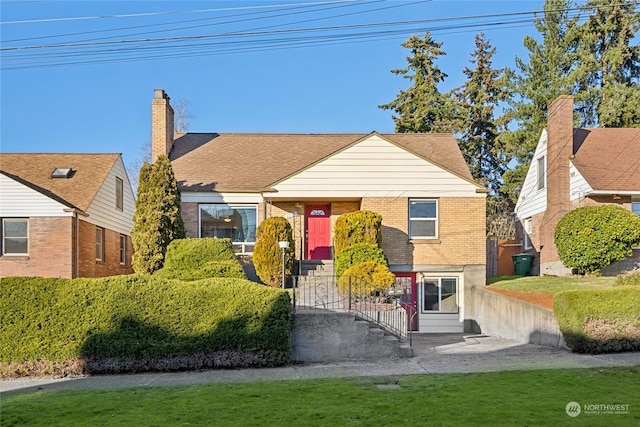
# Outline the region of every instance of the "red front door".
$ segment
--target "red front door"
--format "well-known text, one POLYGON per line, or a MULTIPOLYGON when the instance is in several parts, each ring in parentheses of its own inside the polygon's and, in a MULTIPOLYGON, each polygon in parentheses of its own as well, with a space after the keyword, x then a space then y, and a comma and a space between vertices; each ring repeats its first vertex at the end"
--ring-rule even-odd
POLYGON ((305 213, 306 223, 306 259, 315 260, 324 260, 331 259, 330 226, 330 205, 306 205, 305 213))

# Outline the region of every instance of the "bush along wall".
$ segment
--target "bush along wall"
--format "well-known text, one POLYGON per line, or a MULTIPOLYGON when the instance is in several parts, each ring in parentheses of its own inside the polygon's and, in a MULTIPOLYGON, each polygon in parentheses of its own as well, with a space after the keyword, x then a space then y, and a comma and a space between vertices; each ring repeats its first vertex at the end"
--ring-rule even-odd
POLYGON ((335 257, 335 272, 338 279, 344 274, 346 270, 355 265, 367 261, 373 261, 386 267, 389 265, 383 250, 375 244, 365 243, 360 243, 349 246, 341 250, 335 257))
POLYGON ((3 278, 0 286, 0 376, 4 378, 38 374, 66 374, 170 371, 190 369, 274 366, 285 364, 289 359, 290 299, 286 292, 239 279, 210 279, 188 282, 133 275, 96 279, 3 278))
POLYGON ((610 289, 594 290, 576 290, 561 292, 554 297, 554 312, 567 345, 573 352, 594 354, 630 351, 640 351, 640 293, 636 286, 616 286, 610 289))
POLYGON ((234 253, 231 239, 203 238, 187 238, 172 241, 168 247, 163 268, 155 272, 153 276, 169 279, 175 279, 190 281, 214 277, 222 277, 243 279, 247 278, 242 266, 234 253))
POLYGON ((361 210, 340 215, 336 221, 334 228, 334 245, 335 253, 337 254, 347 247, 361 243, 368 243, 376 246, 381 247, 382 243, 382 234, 381 230, 382 222, 382 215, 368 210, 361 210))

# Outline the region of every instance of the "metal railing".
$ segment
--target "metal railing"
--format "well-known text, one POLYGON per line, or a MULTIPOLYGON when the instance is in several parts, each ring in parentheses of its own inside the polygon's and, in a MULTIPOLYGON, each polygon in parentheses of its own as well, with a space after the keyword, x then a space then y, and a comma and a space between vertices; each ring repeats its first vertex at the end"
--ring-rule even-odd
POLYGON ((411 301, 411 287, 401 280, 397 280, 395 285, 382 291, 378 290, 370 283, 355 277, 342 278, 340 285, 332 274, 323 276, 293 276, 293 298, 294 312, 300 310, 324 310, 350 312, 354 314, 359 318, 374 323, 399 338, 407 340, 411 343, 411 333, 416 311, 411 301))

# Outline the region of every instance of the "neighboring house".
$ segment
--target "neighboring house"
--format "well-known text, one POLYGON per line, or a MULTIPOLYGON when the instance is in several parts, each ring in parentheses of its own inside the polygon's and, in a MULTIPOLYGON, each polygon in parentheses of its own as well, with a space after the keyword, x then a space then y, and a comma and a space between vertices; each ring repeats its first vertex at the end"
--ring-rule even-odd
MULTIPOLYGON (((573 96, 560 96, 549 107, 547 128, 542 134, 535 152, 515 208, 519 237, 522 242, 524 252, 534 255, 532 275, 565 275, 571 273, 559 259, 554 241, 554 233, 557 223, 567 212, 581 206, 616 205, 640 214, 640 128, 603 128, 597 129, 573 128, 573 96)), ((640 251, 634 250, 634 258, 610 268, 611 273, 639 264, 640 251)))
POLYGON ((449 332, 471 330, 473 288, 485 286, 485 218, 486 190, 474 181, 454 139, 450 134, 262 134, 173 133, 173 112, 167 93, 158 89, 152 102, 152 157, 168 154, 181 191, 182 213, 188 237, 230 237, 238 253, 251 254, 256 240, 256 226, 265 218, 275 216, 288 217, 293 228, 297 258, 303 260, 332 259, 333 224, 341 214, 362 209, 374 211, 382 215, 382 245, 392 270, 397 276, 410 278, 419 314, 418 325, 421 332, 449 332))
POLYGON ((50 154, 30 153, 26 154, 2 153, 0 157, 0 200, 1 236, 0 277, 15 276, 34 276, 67 278, 86 277, 97 277, 132 273, 131 263, 132 247, 130 233, 133 225, 134 195, 120 154, 50 154))

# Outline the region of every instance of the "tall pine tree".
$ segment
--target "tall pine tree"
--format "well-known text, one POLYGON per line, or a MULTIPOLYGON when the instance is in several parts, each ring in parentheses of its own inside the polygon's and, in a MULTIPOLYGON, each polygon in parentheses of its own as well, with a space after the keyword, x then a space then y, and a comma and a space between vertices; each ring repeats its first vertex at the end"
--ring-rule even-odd
POLYGON ((505 153, 504 144, 501 139, 501 133, 505 130, 506 122, 503 117, 496 117, 497 109, 510 98, 510 81, 511 71, 507 69, 492 69, 492 58, 496 51, 482 31, 475 38, 475 49, 470 62, 476 66, 472 68, 466 67, 463 71, 467 79, 461 87, 454 89, 453 93, 459 104, 459 121, 456 127, 461 130, 458 142, 462 153, 471 171, 472 176, 495 193, 500 189, 502 173, 507 169, 507 165, 510 159, 505 153))
POLYGON ((447 75, 439 69, 436 63, 439 56, 446 55, 442 48, 442 43, 433 40, 428 31, 423 39, 416 35, 412 36, 401 45, 405 48, 410 49, 411 55, 406 58, 408 64, 405 68, 391 70, 391 72, 411 81, 412 85, 406 90, 401 90, 393 101, 379 106, 379 108, 396 112, 392 117, 395 123, 396 132, 401 133, 448 132, 452 130, 453 122, 453 107, 448 97, 440 93, 438 85, 444 81, 447 75))
POLYGON ((576 100, 576 109, 579 113, 581 126, 618 127, 640 127, 640 49, 637 44, 631 45, 640 28, 640 15, 636 10, 638 3, 632 0, 591 0, 586 3, 586 12, 590 15, 580 27, 578 53, 579 65, 577 71, 579 77, 576 100))
POLYGON ((517 199, 532 157, 541 134, 547 123, 547 107, 558 95, 573 93, 576 79, 575 75, 578 41, 578 17, 570 15, 571 2, 567 0, 546 0, 541 15, 533 23, 543 39, 539 42, 532 36, 526 36, 523 43, 529 53, 528 59, 515 58, 517 68, 519 73, 516 79, 513 100, 507 112, 507 116, 515 125, 512 131, 505 133, 504 138, 506 149, 513 158, 519 162, 513 170, 506 171, 503 175, 504 182, 503 191, 508 194, 514 203, 517 199))
POLYGON ((131 234, 134 251, 132 263, 136 273, 149 274, 163 267, 167 247, 171 241, 186 237, 180 207, 180 192, 169 159, 165 156, 161 156, 152 164, 144 163, 140 171, 133 230, 131 234))

